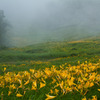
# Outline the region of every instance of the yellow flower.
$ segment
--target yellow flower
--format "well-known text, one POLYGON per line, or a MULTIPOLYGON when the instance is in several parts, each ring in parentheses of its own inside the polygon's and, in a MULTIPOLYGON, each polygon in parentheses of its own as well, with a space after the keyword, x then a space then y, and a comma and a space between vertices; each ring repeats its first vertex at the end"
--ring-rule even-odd
POLYGON ((16 89, 15 85, 13 84, 8 87, 11 89, 16 89))
POLYGON ((31 90, 36 90, 36 87, 34 86, 32 86, 31 90))
POLYGON ((94 86, 94 83, 92 81, 90 84, 90 87, 94 86))
POLYGON ((18 80, 20 84, 22 84, 22 80, 18 79, 20 80, 18 80))
POLYGON ((40 78, 41 76, 40 72, 38 70, 38 72, 33 75, 37 78, 40 78))
POLYGON ((51 95, 53 92, 53 90, 50 90, 51 95))
POLYGON ((34 86, 37 87, 36 79, 33 83, 34 86))
POLYGON ((32 85, 31 91, 32 90, 36 90, 37 89, 37 85, 36 80, 35 80, 32 85))
POLYGON ((82 100, 87 100, 85 96, 82 100))
POLYGON ((85 77, 89 76, 87 75, 89 74, 85 73, 85 77))
POLYGON ((50 76, 52 72, 47 68, 43 71, 47 74, 46 75, 50 76))
POLYGON ((81 84, 77 86, 78 89, 82 89, 83 88, 82 84, 81 84))
POLYGON ((58 94, 59 90, 57 89, 55 89, 55 94, 58 94))
POLYGON ((5 77, 5 81, 7 82, 11 82, 11 77, 7 76, 9 77, 5 77))
POLYGON ((79 91, 76 87, 73 87, 74 90, 79 91))
POLYGON ((27 91, 24 91, 24 96, 26 92, 27 91))
POLYGON ((29 82, 29 80, 25 82, 24 85, 27 85, 29 82))
POLYGON ((90 85, 89 81, 88 80, 84 86, 84 88, 88 88, 90 85))
POLYGON ((53 79, 52 84, 56 82, 56 79, 52 78, 53 79))
POLYGON ((73 83, 73 80, 68 80, 69 87, 70 86, 75 85, 75 83, 73 83))
POLYGON ((87 61, 84 62, 87 64, 87 61))
POLYGON ((47 94, 46 93, 47 98, 44 100, 49 100, 55 98, 57 96, 51 96, 47 94))
POLYGON ((97 100, 96 94, 95 96, 91 96, 93 97, 92 100, 97 100))
POLYGON ((17 93, 16 95, 17 97, 21 97, 24 96, 19 93, 17 93))
POLYGON ((8 96, 13 92, 9 91, 8 91, 8 96))
POLYGON ((21 78, 21 75, 18 73, 16 76, 16 78, 21 78))
POLYGON ((22 88, 22 84, 18 87, 21 88, 22 88))
POLYGON ((66 92, 71 91, 72 91, 72 88, 68 87, 66 88, 66 92))
POLYGON ((86 81, 88 79, 84 77, 83 76, 83 80, 86 81))
POLYGON ((89 80, 94 80, 95 78, 95 73, 89 76, 89 80))
POLYGON ((34 73, 36 71, 34 69, 30 69, 29 68, 30 72, 34 73))
POLYGON ((97 90, 100 91, 100 89, 97 90))
POLYGON ((64 82, 62 81, 60 85, 61 89, 63 89, 64 82))
POLYGON ((4 72, 6 69, 6 67, 4 67, 4 72))
POLYGON ((45 81, 42 77, 41 79, 45 84, 45 81))
POLYGON ((80 61, 78 61, 78 64, 80 64, 80 61))
POLYGON ((40 88, 44 87, 46 84, 41 82, 40 83, 40 88))

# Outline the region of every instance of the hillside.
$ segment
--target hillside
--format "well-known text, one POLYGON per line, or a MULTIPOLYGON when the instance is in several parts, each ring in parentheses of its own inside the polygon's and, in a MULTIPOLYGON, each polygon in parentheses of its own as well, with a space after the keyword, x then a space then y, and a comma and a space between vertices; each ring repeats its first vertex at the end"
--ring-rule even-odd
MULTIPOLYGON (((100 37, 98 36, 94 37, 92 37, 79 40, 75 41, 65 42, 67 41, 63 42, 65 41, 59 42, 52 42, 40 43, 20 48, 11 48, 0 50, 0 62, 3 63, 1 62, 10 63, 8 62, 13 63, 18 63, 16 62, 23 63, 25 61, 32 61, 30 60, 36 61, 40 61, 38 60, 45 61, 51 61, 51 62, 55 59, 61 59, 61 62, 67 62, 65 61, 73 63, 79 61, 77 60, 83 61, 90 59, 94 57, 97 57, 95 58, 99 59, 100 53, 100 37)), ((59 63, 59 61, 55 62, 55 64, 59 63)))
POLYGON ((17 46, 19 47, 26 46, 39 43, 52 42, 57 42, 62 41, 60 42, 66 41, 66 42, 70 41, 74 41, 83 39, 97 36, 100 36, 100 34, 99 30, 95 30, 95 29, 84 26, 70 25, 68 26, 64 25, 66 26, 62 26, 52 29, 48 29, 48 30, 40 28, 35 29, 31 29, 29 33, 27 34, 24 33, 20 34, 16 34, 11 36, 11 45, 17 46))
POLYGON ((35 44, 20 48, 9 48, 1 49, 0 52, 0 99, 3 100, 51 100, 49 99, 56 100, 66 100, 66 98, 69 100, 99 100, 100 98, 100 46, 100 37, 98 36, 96 37, 92 37, 79 40, 66 42, 67 41, 57 42, 51 42, 41 43, 35 44))

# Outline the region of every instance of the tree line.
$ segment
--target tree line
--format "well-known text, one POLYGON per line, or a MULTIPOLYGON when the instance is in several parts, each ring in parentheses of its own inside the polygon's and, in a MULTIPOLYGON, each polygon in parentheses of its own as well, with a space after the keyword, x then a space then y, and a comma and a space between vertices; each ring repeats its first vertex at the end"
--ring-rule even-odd
POLYGON ((5 21, 4 11, 2 10, 0 10, 0 48, 3 47, 7 46, 6 45, 6 41, 5 38, 7 31, 8 24, 6 20, 5 21))

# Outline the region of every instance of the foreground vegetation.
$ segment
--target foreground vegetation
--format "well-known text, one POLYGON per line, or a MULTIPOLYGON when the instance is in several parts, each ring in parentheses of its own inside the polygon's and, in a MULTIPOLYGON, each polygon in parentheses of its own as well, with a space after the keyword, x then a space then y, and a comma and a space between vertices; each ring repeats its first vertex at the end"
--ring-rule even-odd
POLYGON ((54 65, 50 68, 47 67, 47 68, 41 70, 29 69, 29 71, 19 71, 18 73, 12 72, 5 72, 6 71, 6 67, 4 67, 3 71, 4 71, 4 75, 1 75, 0 78, 1 98, 2 100, 7 98, 10 99, 14 100, 18 99, 29 100, 47 100, 54 99, 58 100, 62 99, 73 100, 86 100, 91 97, 93 99, 88 99, 91 100, 97 100, 97 98, 100 99, 100 75, 98 71, 100 70, 100 62, 99 62, 95 64, 89 63, 87 65, 87 61, 85 61, 85 63, 80 64, 80 62, 79 61, 77 66, 66 65, 68 64, 66 63, 64 64, 59 67, 54 66, 54 65))
POLYGON ((100 98, 100 46, 100 38, 95 38, 86 40, 67 42, 51 42, 38 44, 25 47, 21 48, 9 48, 1 49, 0 52, 0 99, 3 100, 48 100, 50 99, 57 100, 99 100, 100 98))

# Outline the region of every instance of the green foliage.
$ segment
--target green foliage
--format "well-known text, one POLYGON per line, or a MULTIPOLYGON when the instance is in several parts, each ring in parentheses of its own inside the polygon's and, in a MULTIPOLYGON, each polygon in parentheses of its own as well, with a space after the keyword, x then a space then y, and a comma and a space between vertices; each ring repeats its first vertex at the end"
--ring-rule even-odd
MULTIPOLYGON (((20 48, 12 48, 2 49, 0 52, 0 75, 3 75, 2 69, 5 67, 7 67, 6 71, 4 72, 14 72, 16 73, 20 71, 28 71, 33 68, 37 70, 40 69, 45 69, 46 67, 50 67, 53 65, 57 65, 55 66, 59 68, 61 64, 62 65, 66 63, 67 63, 67 66, 73 65, 77 65, 78 63, 76 62, 80 61, 81 63, 85 61, 91 62, 95 63, 96 61, 97 63, 100 58, 100 38, 96 39, 90 39, 83 41, 64 42, 53 42, 43 43, 32 45, 26 47, 20 48)), ((45 95, 50 89, 50 85, 49 85, 45 87, 36 92, 28 91, 27 92, 25 96, 25 97, 20 98, 16 98, 15 94, 10 95, 12 96, 7 96, 8 90, 6 91, 4 100, 39 100, 43 100, 47 97, 45 95)), ((80 99, 84 97, 77 92, 72 92, 74 93, 69 93, 65 95, 60 95, 56 98, 53 100, 66 100, 66 98, 69 100, 82 100, 80 99)), ((95 87, 94 85, 88 93, 87 91, 86 97, 88 98, 92 98, 92 96, 96 94, 99 100, 99 97, 100 99, 98 88, 96 84, 95 87)), ((50 81, 48 78, 47 83, 51 82, 50 81)), ((0 89, 0 94, 3 90, 0 89)), ((98 71, 99 72, 100 72, 99 68, 98 71)), ((0 98, 1 100, 1 96, 0 98)))

